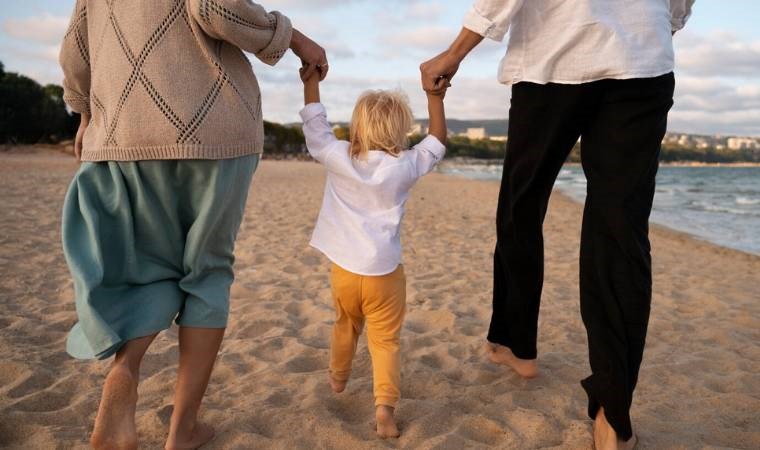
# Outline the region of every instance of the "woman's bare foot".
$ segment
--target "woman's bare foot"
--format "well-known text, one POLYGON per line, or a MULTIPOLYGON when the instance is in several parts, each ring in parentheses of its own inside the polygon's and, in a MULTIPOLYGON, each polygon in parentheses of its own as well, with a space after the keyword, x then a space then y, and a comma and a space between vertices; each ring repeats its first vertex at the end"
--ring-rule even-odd
POLYGON ((199 422, 193 427, 192 431, 184 435, 178 434, 169 438, 165 446, 165 450, 194 450, 199 448, 212 440, 215 435, 215 431, 210 425, 199 422))
POLYGON ((495 362, 493 363, 504 365, 509 367, 522 377, 529 379, 538 376, 537 360, 528 360, 517 358, 509 348, 505 346, 489 342, 486 343, 486 348, 490 361, 495 362))
POLYGON ((637 438, 635 434, 627 441, 619 439, 614 429, 606 419, 603 408, 600 408, 595 419, 594 428, 594 441, 596 450, 633 450, 636 446, 638 442, 637 438))
POLYGON ((347 380, 343 380, 343 381, 335 379, 331 374, 328 374, 330 385, 334 393, 342 393, 345 389, 347 384, 347 380))
POLYGON ((376 427, 377 435, 381 438, 396 438, 400 436, 400 434, 394 418, 394 408, 384 405, 378 405, 376 408, 376 427))
POLYGON ((137 449, 137 435, 135 421, 136 404, 138 399, 137 388, 137 377, 126 365, 115 364, 107 375, 104 385, 98 412, 90 442, 92 447, 97 450, 132 450, 137 449))

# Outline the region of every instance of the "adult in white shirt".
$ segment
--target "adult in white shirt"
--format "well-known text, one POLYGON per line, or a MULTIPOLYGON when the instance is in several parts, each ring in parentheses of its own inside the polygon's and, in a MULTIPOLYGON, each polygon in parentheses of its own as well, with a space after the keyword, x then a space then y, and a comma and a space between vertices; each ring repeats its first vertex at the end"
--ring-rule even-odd
POLYGON ((536 376, 536 333, 543 278, 543 245, 542 226, 551 190, 563 163, 580 137, 583 166, 588 182, 580 252, 581 313, 588 335, 591 376, 581 382, 589 397, 589 416, 594 419, 594 438, 597 449, 628 448, 635 444, 629 412, 643 354, 650 309, 652 283, 648 220, 652 205, 659 152, 674 91, 672 35, 686 24, 694 0, 478 0, 467 14, 462 31, 449 49, 421 66, 423 86, 433 94, 441 77, 452 79, 466 55, 486 37, 499 41, 510 31, 508 49, 499 69, 499 81, 512 85, 508 142, 497 214, 497 241, 494 259, 493 313, 488 338, 491 360, 508 365, 525 377, 536 376))

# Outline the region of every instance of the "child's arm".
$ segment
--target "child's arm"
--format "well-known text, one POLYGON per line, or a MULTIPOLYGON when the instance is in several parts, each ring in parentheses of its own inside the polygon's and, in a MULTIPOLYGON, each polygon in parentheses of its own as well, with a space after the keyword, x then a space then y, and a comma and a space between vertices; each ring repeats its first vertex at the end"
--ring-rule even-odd
MULTIPOLYGON (((312 103, 320 103, 320 89, 319 85, 320 81, 320 71, 319 70, 312 72, 312 74, 307 80, 303 80, 304 86, 304 104, 308 105, 312 103)), ((303 74, 307 71, 303 67, 301 70, 301 74, 303 74)))
MULTIPOLYGON (((306 143, 307 149, 313 158, 320 162, 324 163, 326 157, 329 149, 337 140, 328 121, 325 108, 320 102, 320 91, 319 87, 320 79, 320 70, 312 72, 311 76, 307 79, 302 79, 304 86, 304 100, 305 108, 300 112, 303 122, 303 131, 306 143)), ((306 73, 306 69, 302 68, 300 74, 306 73)))
POLYGON ((429 127, 428 136, 413 148, 414 154, 414 162, 417 178, 429 173, 434 168, 437 163, 441 161, 445 154, 447 138, 447 126, 445 116, 444 102, 445 92, 449 84, 448 80, 441 78, 436 85, 436 88, 441 89, 442 93, 438 95, 427 93, 429 117, 429 127))
MULTIPOLYGON (((429 116, 429 134, 434 136, 444 145, 446 145, 447 139, 447 128, 444 104, 445 90, 444 93, 440 95, 436 95, 427 93, 427 97, 429 116)), ((441 82, 446 83, 446 79, 440 79, 439 84, 441 82)))

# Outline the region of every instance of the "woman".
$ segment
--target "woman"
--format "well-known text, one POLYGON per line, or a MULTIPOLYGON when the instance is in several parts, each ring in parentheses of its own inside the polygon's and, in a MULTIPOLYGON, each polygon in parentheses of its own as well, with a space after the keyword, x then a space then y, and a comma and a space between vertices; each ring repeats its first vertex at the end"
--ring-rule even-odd
POLYGON ((180 359, 174 402, 166 448, 196 448, 213 438, 213 429, 197 421, 198 412, 227 323, 235 237, 241 221, 251 178, 258 164, 264 137, 259 88, 244 49, 272 66, 291 48, 308 66, 306 77, 318 69, 323 77, 328 73, 325 50, 291 27, 289 18, 246 0, 159 0, 132 2, 78 0, 61 52, 66 103, 82 116, 75 146, 76 156, 83 162, 68 191, 63 214, 63 247, 75 284, 78 321, 68 337, 67 350, 75 358, 115 358, 106 380, 91 440, 94 448, 136 449, 135 411, 140 362, 155 336, 175 321, 179 326, 180 359))

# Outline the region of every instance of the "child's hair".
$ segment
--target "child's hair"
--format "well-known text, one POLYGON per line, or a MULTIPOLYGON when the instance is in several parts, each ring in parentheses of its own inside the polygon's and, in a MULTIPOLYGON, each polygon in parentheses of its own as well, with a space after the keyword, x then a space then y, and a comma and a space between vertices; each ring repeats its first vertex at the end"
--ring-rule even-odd
POLYGON ((407 96, 401 91, 397 90, 392 91, 374 90, 363 93, 359 98, 354 109, 350 129, 350 154, 353 159, 363 157, 371 150, 381 150, 397 157, 401 152, 408 147, 408 134, 414 122, 413 114, 409 105, 407 96))

